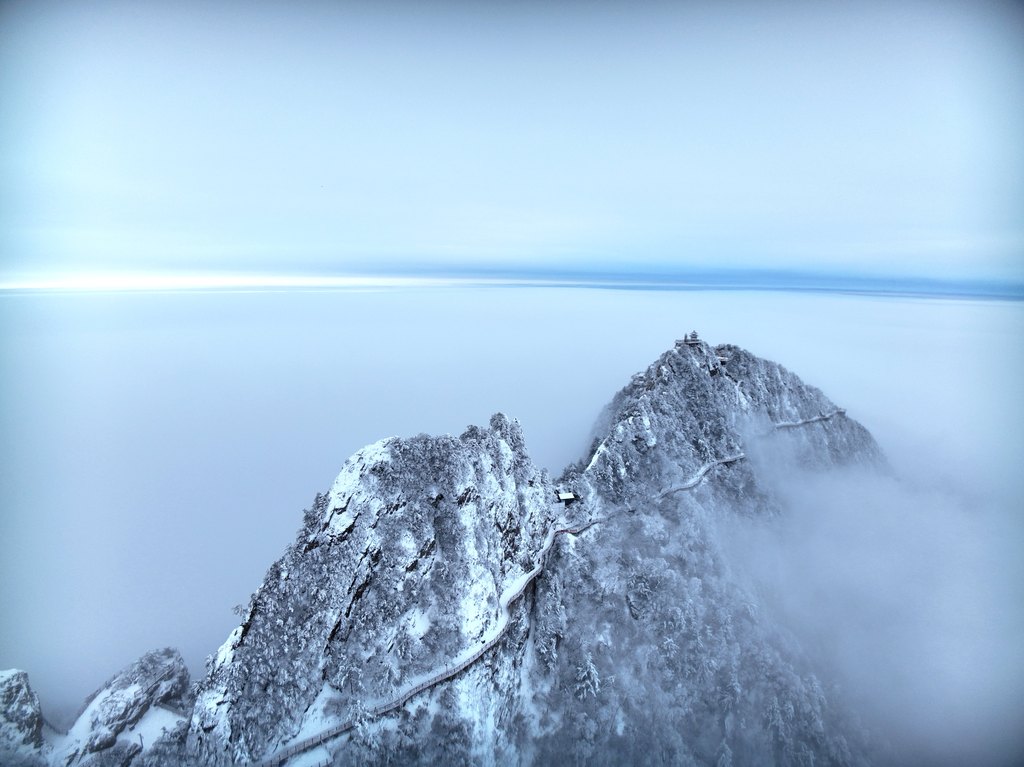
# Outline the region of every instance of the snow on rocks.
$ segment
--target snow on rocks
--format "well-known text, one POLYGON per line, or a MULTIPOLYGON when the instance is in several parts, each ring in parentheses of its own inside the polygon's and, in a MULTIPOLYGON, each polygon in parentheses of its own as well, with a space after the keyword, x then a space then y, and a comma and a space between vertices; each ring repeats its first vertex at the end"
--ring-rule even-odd
POLYGON ((188 736, 188 750, 211 760, 225 753, 238 762, 258 760, 294 739, 317 710, 316 701, 327 682, 340 696, 331 702, 337 716, 352 712, 425 674, 429 676, 448 659, 473 650, 497 629, 501 618, 498 600, 505 583, 522 575, 546 530, 553 486, 528 458, 519 425, 499 413, 487 428, 469 427, 461 436, 391 438, 362 449, 346 462, 330 490, 308 512, 294 544, 270 570, 250 604, 246 620, 229 637, 202 686, 188 736))
POLYGON ((63 767, 99 767, 129 764, 145 749, 184 720, 178 711, 184 707, 190 679, 183 660, 176 650, 166 648, 148 653, 109 680, 89 698, 70 730, 64 733, 49 728, 44 738, 44 723, 35 694, 31 691, 25 672, 13 671, 0 673, 0 765, 59 765, 63 767))
POLYGON ((91 698, 69 735, 48 740, 38 736, 38 705, 19 671, 0 674, 5 716, 0 722, 0 745, 31 764, 151 766, 316 763, 335 756, 354 763, 379 761, 383 748, 396 763, 593 761, 603 747, 611 761, 634 762, 648 752, 627 750, 639 732, 669 733, 656 746, 668 761, 706 763, 734 751, 763 762, 771 732, 787 732, 789 756, 844 764, 842 734, 822 736, 822 697, 812 677, 804 679, 781 656, 744 596, 729 583, 706 520, 731 511, 759 513, 773 505, 747 454, 758 434, 788 442, 827 465, 880 454, 870 435, 820 393, 781 367, 735 347, 693 342, 670 349, 616 395, 602 417, 591 452, 558 481, 581 499, 569 512, 554 505, 555 484, 529 460, 519 425, 501 414, 456 436, 386 438, 355 453, 305 514, 295 541, 269 569, 238 624, 209 662, 186 717, 180 715, 188 676, 168 650, 121 673, 91 698), (734 722, 743 717, 754 723, 749 740, 734 722))
POLYGON ((31 765, 33 758, 40 759, 44 747, 43 732, 43 720, 38 699, 29 683, 28 676, 24 671, 12 669, 0 672, 0 763, 7 764, 23 763, 31 765))

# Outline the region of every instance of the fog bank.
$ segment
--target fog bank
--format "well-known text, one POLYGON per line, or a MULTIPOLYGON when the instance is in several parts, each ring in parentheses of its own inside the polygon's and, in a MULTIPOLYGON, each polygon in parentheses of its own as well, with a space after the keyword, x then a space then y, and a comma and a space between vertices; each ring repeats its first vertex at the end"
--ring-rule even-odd
MULTIPOLYGON (((778 455, 777 448, 764 445, 749 452, 784 501, 785 514, 773 519, 723 521, 723 539, 731 563, 774 621, 795 634, 830 684, 837 685, 867 726, 890 743, 893 764, 1014 764, 1024 757, 1024 738, 1018 726, 1024 706, 1024 653, 1018 640, 1024 630, 1024 568, 1019 555, 1024 539, 1018 509, 960 475, 960 486, 930 486, 862 469, 818 473, 800 469, 778 455)), ((923 474, 935 467, 918 466, 923 474)))
MULTIPOLYGON (((1020 303, 886 299, 836 295, 520 289, 222 294, 0 296, 3 380, 0 402, 0 554, 0 666, 26 668, 47 712, 73 709, 106 678, 149 648, 178 645, 197 674, 237 621, 231 606, 244 602, 293 535, 313 494, 328 487, 344 460, 359 447, 386 436, 459 432, 501 410, 521 420, 534 459, 555 473, 583 453, 594 418, 617 389, 691 328, 713 342, 732 342, 780 362, 820 388, 875 433, 903 480, 850 494, 808 481, 783 486, 798 512, 790 523, 808 531, 794 560, 812 562, 837 539, 858 542, 875 581, 841 576, 858 565, 839 557, 822 589, 852 590, 856 619, 893 627, 893 657, 854 641, 855 654, 881 658, 861 693, 868 696, 929 625, 926 657, 958 659, 949 672, 900 687, 926 697, 936 706, 921 707, 923 732, 964 707, 943 711, 931 683, 973 701, 992 688, 991 707, 1007 713, 1020 688, 1020 658, 1004 651, 1002 633, 1019 624, 1019 572, 1011 564, 1021 541, 1018 511, 1024 498, 1022 412, 1016 384, 1022 371, 1024 316, 1020 303), (830 498, 828 515, 812 512, 808 497, 830 498), (989 658, 998 658, 1008 673, 996 687, 989 658), (868 518, 861 526, 842 499, 850 497, 868 518), (986 510, 963 521, 963 508, 986 510), (946 620, 955 607, 961 624, 946 620)), ((843 669, 852 650, 830 654, 843 669)), ((794 611, 816 610, 813 599, 794 611)), ((802 574, 782 573, 782 585, 802 574)))

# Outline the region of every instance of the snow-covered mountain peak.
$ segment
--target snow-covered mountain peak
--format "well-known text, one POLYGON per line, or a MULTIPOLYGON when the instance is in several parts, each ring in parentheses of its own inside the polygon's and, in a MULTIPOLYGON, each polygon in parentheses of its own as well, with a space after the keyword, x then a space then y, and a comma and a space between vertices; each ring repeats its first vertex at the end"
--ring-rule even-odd
POLYGON ((43 721, 38 698, 30 686, 27 674, 23 671, 15 669, 0 671, 0 755, 9 754, 12 762, 15 758, 23 759, 25 764, 31 764, 31 757, 44 748, 43 733, 43 721))
MULTIPOLYGON (((862 734, 824 692, 802 652, 759 615, 755 599, 736 582, 715 534, 717 520, 783 511, 754 454, 768 449, 822 469, 852 461, 878 463, 881 453, 869 434, 822 394, 782 367, 739 348, 685 338, 617 392, 595 426, 592 448, 555 483, 530 460, 519 424, 499 412, 486 427, 470 426, 462 434, 383 439, 355 453, 303 516, 295 540, 269 569, 238 625, 214 655, 187 711, 158 741, 127 745, 140 706, 126 705, 123 715, 79 718, 82 734, 65 738, 61 759, 108 754, 132 766, 282 764, 293 758, 364 763, 464 763, 549 764, 573 759, 594 763, 860 762, 869 751, 862 734)), ((118 703, 128 687, 113 679, 86 709, 118 703)), ((41 760, 58 756, 44 747, 32 753, 41 760)))
POLYGON ((65 733, 44 722, 37 699, 24 672, 0 672, 0 756, 4 765, 42 766, 48 763, 65 767, 103 767, 130 763, 148 747, 153 745, 168 732, 179 727, 186 718, 184 710, 191 702, 188 698, 189 674, 180 653, 171 647, 147 653, 111 678, 86 700, 71 729, 65 733))
POLYGON ((530 555, 539 547, 551 505, 552 486, 526 455, 519 424, 497 414, 488 428, 471 427, 459 436, 388 438, 358 452, 344 464, 329 493, 318 497, 306 516, 295 543, 271 569, 250 603, 246 619, 219 654, 201 696, 190 732, 190 745, 208 761, 224 757, 246 762, 271 752, 303 727, 308 711, 346 716, 480 641, 499 617, 498 597, 505 583, 531 568, 530 555))

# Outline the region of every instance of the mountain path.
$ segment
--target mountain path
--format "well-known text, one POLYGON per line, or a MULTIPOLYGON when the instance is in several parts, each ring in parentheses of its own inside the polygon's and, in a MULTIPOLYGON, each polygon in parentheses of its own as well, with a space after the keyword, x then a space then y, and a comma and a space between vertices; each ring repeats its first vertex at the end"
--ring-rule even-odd
MULTIPOLYGON (((473 664, 502 640, 511 622, 510 605, 521 597, 527 588, 541 573, 556 537, 560 535, 578 535, 590 528, 609 519, 611 515, 592 519, 576 527, 556 527, 557 522, 549 528, 531 570, 515 579, 506 587, 499 598, 500 612, 499 619, 478 646, 468 648, 432 675, 415 678, 389 700, 379 703, 340 723, 292 744, 257 763, 259 767, 277 767, 297 755, 319 746, 355 728, 360 721, 379 718, 397 709, 414 696, 454 677, 473 664)), ((659 501, 671 494, 694 489, 715 466, 732 464, 747 457, 741 452, 705 464, 684 484, 665 490, 652 498, 659 501)), ((840 408, 829 413, 798 421, 775 423, 772 431, 796 427, 827 420, 846 411, 840 408)))

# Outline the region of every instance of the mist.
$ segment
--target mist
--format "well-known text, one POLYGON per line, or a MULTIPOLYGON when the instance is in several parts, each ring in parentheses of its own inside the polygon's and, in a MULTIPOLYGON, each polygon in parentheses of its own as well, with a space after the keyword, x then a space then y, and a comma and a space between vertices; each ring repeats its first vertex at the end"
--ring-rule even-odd
POLYGON ((521 420, 533 459, 554 474, 583 455, 594 419, 616 391, 691 328, 713 343, 733 342, 788 366, 874 432, 893 467, 893 476, 807 476, 788 470, 776 473, 789 513, 765 526, 729 532, 728 545, 750 552, 745 576, 786 628, 809 644, 871 723, 880 724, 898 752, 950 760, 984 752, 993 761, 1021 745, 1009 740, 1022 709, 1024 662, 1011 640, 1022 628, 1021 551, 1024 441, 1017 381, 1023 370, 1024 311, 1019 302, 882 298, 833 294, 635 291, 520 288, 324 292, 11 295, 0 296, 3 378, 0 441, 0 550, 0 667, 26 668, 47 715, 60 720, 114 672, 154 646, 178 646, 196 675, 237 622, 231 607, 245 601, 294 534, 315 493, 327 488, 347 456, 364 445, 389 435, 456 433, 500 410, 521 420))
MULTIPOLYGON (((1024 738, 1017 725, 1024 706, 1024 656, 1018 640, 1024 627, 1024 572, 1019 555, 1024 538, 1018 510, 1005 499, 961 475, 953 485, 934 487, 862 468, 812 473, 763 446, 750 454, 783 500, 784 514, 768 519, 723 520, 720 532, 730 562, 774 624, 793 634, 825 676, 822 681, 839 689, 841 698, 886 745, 888 764, 1015 764, 1024 754, 1024 738)), ((920 477, 937 468, 922 465, 920 477)))

